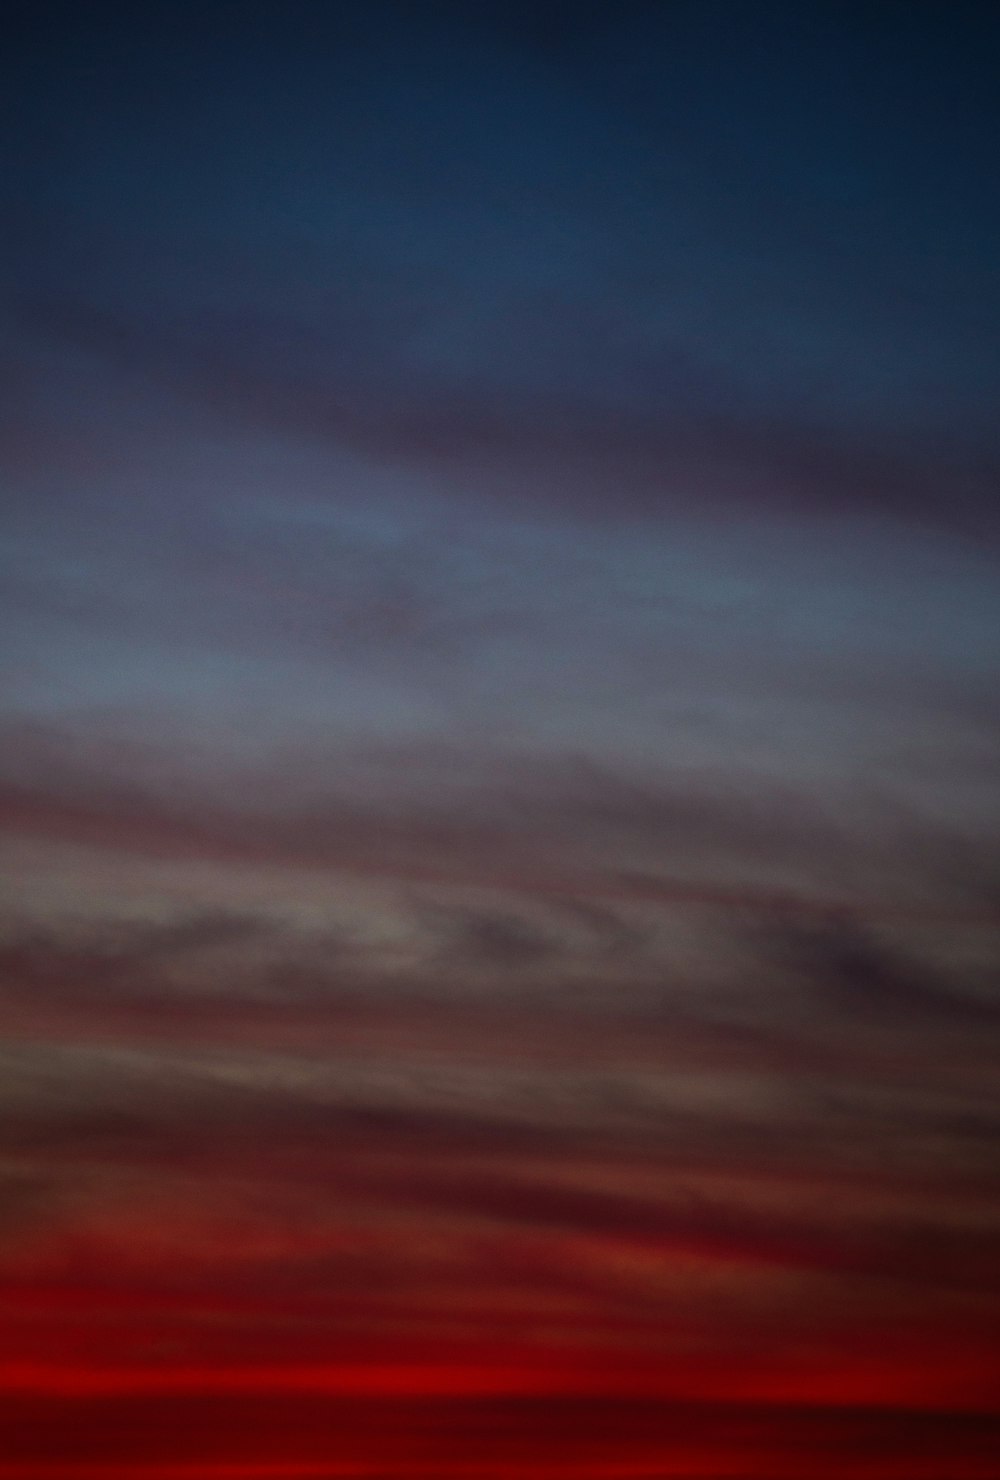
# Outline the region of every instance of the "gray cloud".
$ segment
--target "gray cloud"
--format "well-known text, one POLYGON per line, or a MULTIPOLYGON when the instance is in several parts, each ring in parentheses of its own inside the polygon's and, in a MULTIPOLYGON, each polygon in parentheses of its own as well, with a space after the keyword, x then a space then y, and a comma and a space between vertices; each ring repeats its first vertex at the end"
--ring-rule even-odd
POLYGON ((932 970, 906 951, 890 947, 869 927, 844 910, 812 925, 790 921, 779 930, 777 955, 787 967, 800 970, 821 998, 837 1012, 862 1020, 887 1022, 923 1030, 932 1025, 1000 1029, 1000 996, 970 993, 964 974, 932 970))
POLYGON ((702 905, 731 911, 797 909, 823 914, 839 907, 915 923, 996 924, 985 883, 993 853, 978 830, 913 814, 902 801, 834 816, 831 802, 814 799, 800 786, 766 785, 754 775, 664 773, 639 777, 570 752, 543 762, 487 748, 374 745, 366 752, 312 746, 239 766, 203 752, 190 756, 148 737, 139 742, 106 731, 37 724, 9 726, 3 738, 2 820, 10 833, 115 848, 138 854, 284 864, 395 879, 402 885, 469 885, 574 901, 702 905))
MULTIPOLYGON (((993 493, 1000 480, 1000 461, 990 447, 948 448, 931 439, 922 447, 910 436, 864 434, 770 410, 746 411, 736 387, 714 386, 708 396, 691 398, 692 375, 683 353, 654 367, 625 368, 625 377, 646 384, 647 407, 634 396, 627 410, 599 392, 505 388, 460 377, 453 381, 384 354, 384 347, 362 341, 343 370, 329 346, 343 341, 339 325, 330 325, 329 340, 310 340, 315 331, 288 324, 144 322, 131 314, 73 302, 39 301, 30 312, 32 331, 45 333, 257 429, 340 445, 391 463, 411 461, 462 479, 475 470, 503 475, 497 491, 508 502, 520 482, 532 501, 541 493, 558 502, 570 476, 570 510, 579 516, 695 512, 707 493, 721 506, 761 510, 875 513, 992 537, 993 493), (675 386, 683 382, 689 404, 678 410, 675 386), (365 377, 364 364, 379 366, 365 377)), ((610 347, 597 341, 591 352, 606 365, 610 347)))

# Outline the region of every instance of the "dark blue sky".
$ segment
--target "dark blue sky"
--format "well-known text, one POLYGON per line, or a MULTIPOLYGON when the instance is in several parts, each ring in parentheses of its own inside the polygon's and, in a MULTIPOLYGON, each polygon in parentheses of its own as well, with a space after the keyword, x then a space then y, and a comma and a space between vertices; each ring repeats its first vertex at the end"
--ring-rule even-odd
POLYGON ((224 412, 430 464, 501 463, 529 454, 595 467, 640 506, 669 504, 697 485, 698 497, 852 504, 991 526, 997 464, 998 337, 996 138, 997 27, 991 7, 707 5, 505 7, 305 6, 224 9, 26 13, 21 48, 11 51, 9 236, 21 340, 139 370, 181 396, 210 397, 224 412))

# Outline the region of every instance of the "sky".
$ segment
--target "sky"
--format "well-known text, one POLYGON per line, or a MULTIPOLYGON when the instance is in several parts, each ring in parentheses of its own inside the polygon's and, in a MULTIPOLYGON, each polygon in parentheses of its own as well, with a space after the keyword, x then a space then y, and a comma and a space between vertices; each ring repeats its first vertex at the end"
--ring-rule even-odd
POLYGON ((1000 1472, 1000 512, 999 21, 992 4, 720 1, 65 5, 12 5, 0 78, 0 590, 0 1480, 840 1480, 994 1480, 1000 1472))

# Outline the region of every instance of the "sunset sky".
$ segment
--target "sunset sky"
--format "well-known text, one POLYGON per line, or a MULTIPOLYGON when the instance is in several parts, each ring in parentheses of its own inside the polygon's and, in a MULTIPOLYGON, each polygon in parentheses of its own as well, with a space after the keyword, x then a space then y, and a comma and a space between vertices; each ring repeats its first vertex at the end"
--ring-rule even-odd
POLYGON ((0 489, 0 831, 0 1480, 997 1480, 1000 1467, 1000 8, 993 4, 706 0, 26 4, 5 20, 0 103, 0 489))

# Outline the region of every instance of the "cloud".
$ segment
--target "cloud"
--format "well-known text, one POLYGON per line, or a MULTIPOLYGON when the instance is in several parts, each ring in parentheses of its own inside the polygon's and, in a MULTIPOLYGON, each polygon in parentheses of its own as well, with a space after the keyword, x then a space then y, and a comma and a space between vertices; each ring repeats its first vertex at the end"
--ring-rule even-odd
POLYGON ((949 976, 923 965, 905 950, 890 947, 869 927, 846 910, 810 925, 800 922, 789 922, 777 933, 778 956, 789 966, 800 969, 814 986, 818 996, 839 1013, 863 1020, 890 1022, 903 1027, 925 1028, 935 1023, 957 1027, 1000 1027, 1000 1001, 994 995, 971 995, 961 974, 949 976))
MULTIPOLYGON (((992 450, 975 447, 960 450, 829 426, 774 409, 746 410, 737 388, 698 374, 681 351, 662 351, 657 365, 628 364, 628 349, 623 374, 642 388, 626 409, 601 389, 571 391, 477 383, 467 372, 454 380, 406 361, 406 355, 370 340, 362 327, 331 322, 322 336, 291 321, 268 324, 210 314, 191 324, 66 300, 39 299, 27 310, 31 332, 52 337, 254 429, 349 448, 381 461, 439 470, 453 480, 479 474, 478 493, 488 492, 491 476, 501 476, 495 492, 504 500, 544 498, 582 518, 699 513, 708 498, 715 507, 802 515, 843 512, 952 528, 992 538, 992 491, 1000 477, 1000 463, 992 450), (352 344, 348 364, 339 348, 352 344)), ((590 348, 599 364, 617 352, 598 338, 590 348)))
MULTIPOLYGON (((832 802, 799 783, 767 782, 751 773, 615 767, 571 751, 542 759, 484 744, 301 744, 285 753, 280 746, 237 763, 224 743, 187 747, 151 739, 159 723, 135 714, 128 723, 13 724, 3 734, 0 818, 7 833, 130 854, 324 870, 418 886, 469 887, 595 905, 688 905, 732 912, 798 910, 822 915, 839 907, 905 921, 990 927, 996 920, 981 891, 991 849, 972 824, 933 823, 902 801, 863 813, 856 798, 835 817, 832 802), (977 860, 978 881, 970 891, 956 872, 948 838, 961 855, 977 860)), ((470 920, 469 933, 485 941, 482 925, 470 920)))
MULTIPOLYGON (((61 33, 35 88, 31 62, 12 70, 17 202, 5 222, 24 334, 150 381, 164 402, 186 401, 239 426, 328 446, 353 446, 394 466, 435 471, 474 502, 493 496, 604 519, 692 509, 708 522, 738 507, 804 519, 818 509, 997 535, 992 501, 998 473, 986 198, 990 182, 980 95, 948 90, 911 47, 832 23, 794 33, 783 22, 733 23, 707 47, 696 18, 643 13, 550 19, 441 12, 416 23, 393 6, 386 26, 356 18, 269 28, 268 56, 228 21, 210 22, 182 48, 170 31, 61 33), (908 103, 897 116, 870 103, 874 53, 908 103), (248 130, 268 145, 248 150, 248 130)), ((963 23, 946 40, 978 76, 984 50, 963 23)))
POLYGON ((771 15, 752 7, 464 6, 203 11, 14 16, 5 97, 0 470, 6 481, 0 577, 10 600, 0 723, 0 831, 9 854, 0 928, 0 1476, 277 1470, 486 1480, 694 1474, 978 1480, 994 1472, 997 1305, 996 498, 999 479, 987 68, 978 21, 771 15))

